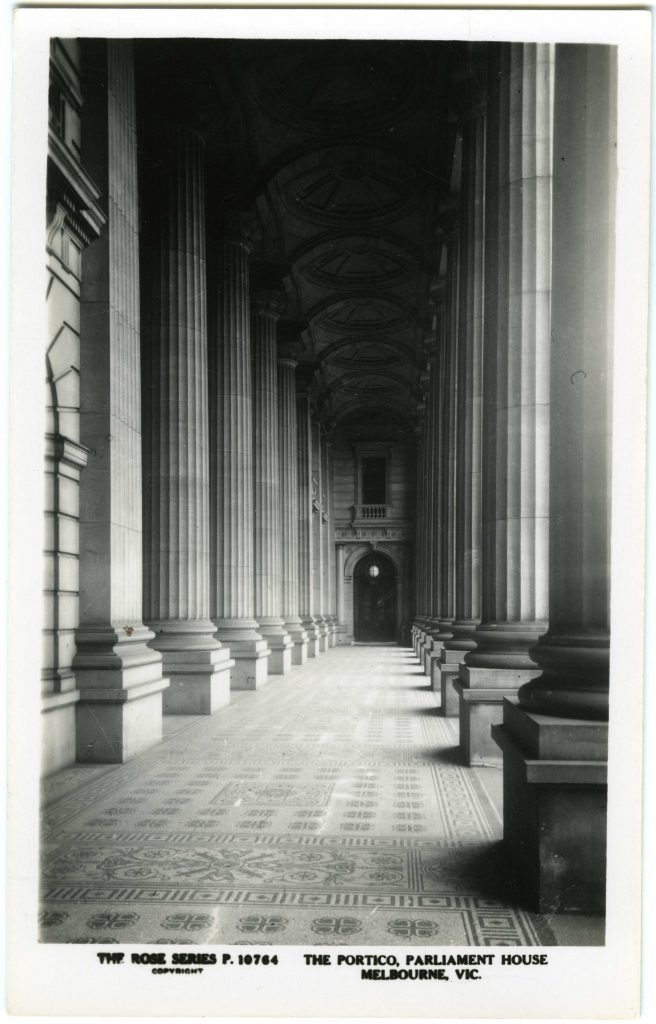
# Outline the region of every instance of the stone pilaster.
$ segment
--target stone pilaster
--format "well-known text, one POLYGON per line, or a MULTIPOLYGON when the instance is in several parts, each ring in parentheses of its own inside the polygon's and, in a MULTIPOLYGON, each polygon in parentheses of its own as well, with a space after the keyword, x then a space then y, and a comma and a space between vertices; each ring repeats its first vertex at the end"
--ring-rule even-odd
POLYGON ((338 542, 335 546, 335 575, 336 611, 337 645, 346 645, 350 643, 348 639, 348 627, 345 620, 345 595, 344 591, 345 573, 345 545, 338 542))
POLYGON ((503 44, 491 56, 487 122, 485 248, 482 495, 482 621, 475 634, 477 648, 466 655, 457 686, 460 693, 461 750, 467 764, 498 759, 498 749, 491 739, 490 726, 502 719, 502 700, 539 671, 530 649, 546 628, 548 612, 549 414, 551 239, 553 49, 550 44, 503 44))
POLYGON ((296 372, 295 346, 279 340, 278 349, 278 406, 281 536, 281 568, 282 613, 286 632, 292 639, 292 665, 302 665, 307 660, 308 638, 302 624, 299 612, 299 546, 297 441, 295 376, 296 372))
POLYGON ((137 154, 132 43, 121 40, 86 43, 84 58, 94 65, 94 85, 90 84, 85 97, 88 128, 83 139, 82 159, 106 199, 107 223, 99 238, 86 249, 81 291, 80 370, 81 442, 90 453, 80 488, 80 622, 76 635, 77 651, 73 664, 81 697, 77 707, 77 760, 120 763, 162 739, 162 694, 169 684, 162 676, 162 655, 148 646, 153 634, 142 621, 142 487, 137 154))
POLYGON ((211 340, 210 382, 210 426, 211 510, 213 517, 211 536, 211 605, 218 638, 229 647, 236 664, 231 671, 231 688, 236 689, 255 689, 266 682, 269 647, 259 632, 254 615, 253 591, 253 476, 251 351, 250 346, 249 223, 245 215, 229 214, 225 218, 217 254, 216 279, 216 311, 211 340))
POLYGON ((170 687, 164 694, 165 714, 211 714, 230 701, 230 652, 213 637, 215 628, 210 616, 209 420, 207 386, 207 318, 204 155, 201 141, 196 134, 182 130, 172 133, 166 154, 168 165, 158 190, 160 194, 145 208, 144 219, 151 229, 146 257, 148 270, 144 290, 142 362, 144 441, 144 619, 156 635, 150 646, 161 652, 170 687))
POLYGON ((320 634, 313 612, 313 567, 314 561, 312 467, 311 401, 307 381, 302 376, 297 382, 298 389, 296 403, 297 425, 298 511, 298 533, 299 605, 302 624, 308 636, 308 657, 316 657, 319 652, 319 640, 320 634))
POLYGON ((616 55, 614 47, 556 45, 554 116, 554 180, 551 413, 550 563, 549 629, 531 652, 543 673, 520 688, 517 699, 505 702, 503 725, 495 730, 504 755, 504 841, 515 863, 527 903, 541 912, 602 912, 605 898, 606 790, 610 596, 611 373, 614 314, 614 219, 616 176, 616 55))
POLYGON ((278 395, 276 333, 276 322, 284 307, 284 295, 277 290, 261 289, 254 294, 252 305, 251 334, 253 362, 253 392, 254 414, 253 430, 254 452, 254 609, 260 632, 270 647, 268 669, 270 674, 284 674, 291 669, 293 641, 286 631, 282 614, 281 573, 282 549, 278 415, 278 395))
POLYGON ((443 715, 458 715, 459 699, 453 685, 459 674, 459 667, 467 652, 475 648, 474 632, 481 619, 481 445, 483 308, 483 293, 485 174, 485 110, 479 106, 468 110, 462 129, 462 182, 460 198, 460 277, 457 363, 455 368, 458 399, 458 412, 455 430, 456 448, 455 499, 456 506, 455 537, 454 620, 451 625, 452 637, 444 642, 437 668, 443 715))
POLYGON ((41 700, 43 752, 41 762, 42 774, 48 774, 76 761, 76 705, 80 696, 72 666, 75 649, 75 631, 79 622, 79 478, 87 462, 88 451, 80 442, 79 393, 80 345, 80 298, 81 262, 84 249, 98 236, 107 220, 99 204, 100 192, 83 167, 71 143, 80 127, 80 47, 78 41, 53 39, 50 45, 50 95, 48 152, 46 260, 48 280, 46 299, 48 339, 46 354, 46 395, 44 594, 42 696, 41 700))

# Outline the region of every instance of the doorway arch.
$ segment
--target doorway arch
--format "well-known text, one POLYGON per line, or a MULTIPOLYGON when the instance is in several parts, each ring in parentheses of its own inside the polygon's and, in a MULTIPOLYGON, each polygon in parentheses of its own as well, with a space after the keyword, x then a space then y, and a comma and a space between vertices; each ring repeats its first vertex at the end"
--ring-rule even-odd
POLYGON ((356 564, 353 576, 354 586, 354 638, 356 642, 394 642, 396 638, 396 614, 397 584, 395 568, 391 560, 377 550, 366 554, 356 564))

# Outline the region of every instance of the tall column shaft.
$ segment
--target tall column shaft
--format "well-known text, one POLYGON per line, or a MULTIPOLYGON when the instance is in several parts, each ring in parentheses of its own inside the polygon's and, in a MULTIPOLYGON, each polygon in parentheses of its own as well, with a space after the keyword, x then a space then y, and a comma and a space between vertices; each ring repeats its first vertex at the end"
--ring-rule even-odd
POLYGON ((427 615, 426 594, 427 569, 426 564, 427 551, 426 536, 426 513, 427 509, 425 484, 426 456, 426 423, 424 402, 419 402, 417 409, 418 420, 417 427, 417 469, 416 492, 415 547, 415 614, 413 632, 413 646, 416 656, 423 657, 421 642, 427 615))
POLYGON ((446 253, 447 263, 442 340, 442 354, 440 365, 439 395, 438 399, 440 419, 439 447, 440 485, 438 493, 439 507, 439 521, 438 542, 440 549, 438 581, 439 593, 437 610, 438 631, 433 634, 434 638, 444 642, 453 636, 451 627, 455 614, 455 531, 456 527, 455 504, 456 474, 457 406, 458 391, 457 384, 459 266, 458 262, 459 246, 457 229, 453 221, 455 216, 451 211, 447 216, 446 253))
POLYGON ((284 304, 284 297, 274 290, 263 289, 256 293, 253 299, 251 326, 253 381, 254 539, 254 609, 260 632, 270 647, 268 669, 271 674, 283 674, 291 668, 291 649, 294 644, 286 632, 282 615, 281 573, 282 545, 280 494, 276 322, 284 304))
POLYGON ((211 539, 211 592, 212 612, 218 638, 229 645, 235 664, 231 672, 231 688, 236 689, 253 689, 266 682, 269 648, 256 627, 253 599, 253 488, 252 399, 249 292, 249 250, 247 226, 243 217, 235 214, 228 217, 217 255, 216 280, 216 313, 211 347, 210 390, 211 507, 213 516, 211 539))
POLYGON ((504 758, 504 844, 515 865, 524 901, 538 912, 604 913, 606 884, 609 622, 611 398, 611 351, 614 323, 614 223, 616 156, 616 54, 614 46, 556 46, 554 114, 554 183, 551 406, 550 567, 549 630, 532 651, 544 673, 520 688, 516 701, 505 701, 503 723, 494 730, 504 758))
POLYGON ((73 664, 82 698, 77 707, 77 760, 120 763, 162 738, 162 693, 169 681, 162 678, 162 655, 147 645, 154 635, 142 622, 142 488, 137 165, 133 55, 131 42, 114 40, 88 46, 84 59, 94 63, 96 86, 90 85, 85 99, 90 127, 83 140, 83 161, 106 198, 108 221, 100 237, 86 250, 81 292, 80 370, 81 442, 89 451, 88 464, 80 484, 80 625, 76 635, 77 651, 73 664))
POLYGON ((280 344, 278 364, 278 403, 281 540, 281 608, 285 629, 293 641, 292 664, 303 664, 307 658, 308 639, 299 615, 299 545, 297 444, 295 379, 296 361, 280 344))
POLYGON ((334 546, 332 536, 331 483, 330 460, 330 442, 324 437, 322 447, 322 530, 323 552, 323 583, 324 615, 328 632, 328 646, 335 646, 336 640, 335 615, 333 606, 334 568, 332 555, 334 546))
POLYGON ((296 399, 297 422, 298 513, 299 553, 298 557, 299 581, 299 600, 301 620, 308 637, 308 657, 315 657, 319 652, 319 632, 313 613, 313 557, 314 553, 312 491, 312 450, 311 405, 309 393, 302 386, 296 399))
POLYGON ((550 714, 602 719, 608 714, 611 434, 611 365, 614 313, 614 220, 616 165, 616 72, 613 48, 557 46, 554 127, 554 188, 555 198, 553 232, 554 263, 552 300, 551 461, 553 468, 550 490, 550 569, 549 630, 532 652, 545 673, 520 691, 521 705, 550 714))
POLYGON ((215 640, 209 605, 210 522, 209 509, 209 430, 207 388, 207 317, 203 144, 195 133, 180 131, 171 140, 167 171, 160 194, 149 210, 155 230, 146 258, 148 270, 144 291, 142 364, 144 441, 144 618, 156 636, 150 645, 161 652, 170 685, 164 696, 164 713, 208 714, 229 703, 229 652, 215 640))
POLYGON ((313 507, 312 520, 313 542, 312 550, 313 558, 312 568, 313 600, 312 610, 319 632, 319 651, 324 652, 328 646, 328 627, 325 615, 324 577, 325 571, 325 545, 324 540, 325 526, 323 518, 324 512, 322 449, 323 448, 321 424, 314 418, 311 422, 312 483, 313 507))
POLYGON ((485 115, 479 111, 467 119, 463 129, 463 176, 461 194, 460 305, 458 354, 456 371, 459 400, 457 428, 456 497, 456 514, 455 619, 452 625, 453 639, 445 645, 448 649, 466 651, 475 646, 471 634, 481 619, 481 540, 482 394, 484 246, 485 172, 485 115))
POLYGON ((551 206, 551 158, 553 51, 549 44, 515 44, 501 46, 491 74, 487 140, 487 170, 484 323, 486 360, 484 365, 482 492, 483 541, 482 622, 476 633, 477 650, 466 656, 466 664, 492 669, 530 671, 536 668, 528 650, 546 627, 548 612, 548 482, 550 330, 551 206))
POLYGON ((460 675, 461 746, 469 763, 500 756, 490 736, 490 725, 501 720, 503 699, 540 671, 529 650, 546 629, 548 613, 549 421, 551 247, 553 48, 550 44, 502 44, 491 54, 486 149, 486 176, 482 495, 482 620, 474 636, 478 647, 467 654, 460 675))
POLYGON ((453 685, 459 674, 459 667, 466 653, 476 647, 473 635, 481 616, 481 448, 483 300, 485 149, 485 124, 483 111, 470 112, 463 125, 462 174, 460 201, 460 227, 457 350, 453 368, 457 393, 457 414, 454 428, 455 450, 455 468, 454 579, 453 583, 454 619, 450 626, 451 638, 444 641, 439 664, 433 673, 435 688, 441 691, 441 712, 446 715, 456 715, 459 710, 459 700, 453 685))

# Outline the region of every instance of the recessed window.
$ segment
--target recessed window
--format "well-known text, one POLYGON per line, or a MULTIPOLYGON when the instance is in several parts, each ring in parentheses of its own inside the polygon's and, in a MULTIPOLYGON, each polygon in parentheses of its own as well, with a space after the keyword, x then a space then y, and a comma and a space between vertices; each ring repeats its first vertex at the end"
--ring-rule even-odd
POLYGON ((362 504, 386 504, 386 467, 387 461, 385 457, 373 456, 362 457, 362 504))
POLYGON ((373 564, 368 567, 368 573, 369 577, 374 578, 378 577, 380 573, 380 569, 378 565, 373 564))

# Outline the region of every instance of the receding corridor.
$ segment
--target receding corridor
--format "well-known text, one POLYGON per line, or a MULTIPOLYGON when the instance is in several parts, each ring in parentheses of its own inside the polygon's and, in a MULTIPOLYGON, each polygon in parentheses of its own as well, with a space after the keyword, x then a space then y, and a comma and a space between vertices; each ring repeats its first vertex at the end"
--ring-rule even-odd
POLYGON ((458 762, 457 720, 440 717, 435 695, 410 648, 361 646, 335 648, 282 676, 273 677, 257 692, 233 692, 231 704, 215 716, 166 716, 164 742, 123 765, 73 765, 44 780, 42 941, 51 942, 218 944, 496 945, 589 944, 603 942, 602 919, 557 916, 548 921, 517 908, 509 867, 501 845, 500 769, 463 767, 458 762))

